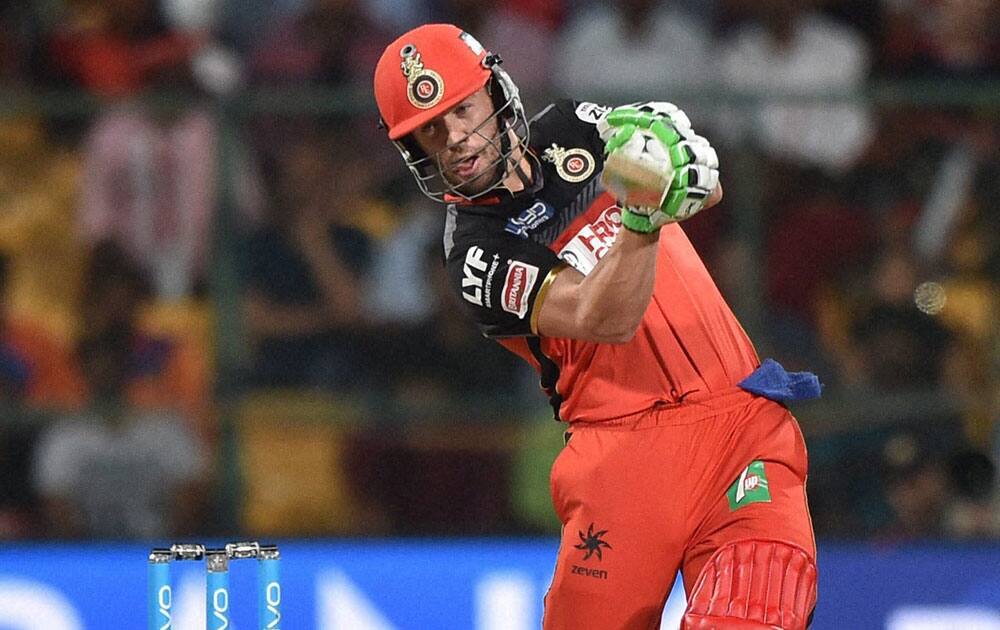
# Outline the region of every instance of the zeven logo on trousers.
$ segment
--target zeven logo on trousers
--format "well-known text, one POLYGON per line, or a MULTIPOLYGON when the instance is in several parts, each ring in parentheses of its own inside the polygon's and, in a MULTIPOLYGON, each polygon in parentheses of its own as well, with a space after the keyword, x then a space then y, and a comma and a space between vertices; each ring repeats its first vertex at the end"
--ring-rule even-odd
POLYGON ((608 578, 608 574, 607 570, 599 569, 592 569, 572 564, 571 569, 572 574, 587 577, 606 580, 608 578))
POLYGON ((595 532, 593 523, 590 523, 586 536, 582 531, 577 532, 582 543, 573 546, 577 549, 584 550, 585 554, 582 560, 588 560, 592 555, 596 555, 598 560, 602 560, 602 548, 608 549, 612 549, 611 545, 602 539, 608 530, 602 530, 595 532))

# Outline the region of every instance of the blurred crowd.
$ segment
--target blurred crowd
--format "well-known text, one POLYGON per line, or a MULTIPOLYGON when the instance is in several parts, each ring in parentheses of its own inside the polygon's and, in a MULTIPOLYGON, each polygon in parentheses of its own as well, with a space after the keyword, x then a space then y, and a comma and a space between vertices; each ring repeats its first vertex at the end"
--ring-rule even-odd
MULTIPOLYGON (((229 465, 253 488, 239 436, 242 402, 265 400, 260 416, 281 416, 288 391, 320 396, 347 418, 331 455, 288 452, 344 486, 331 497, 360 519, 289 530, 322 533, 505 533, 549 530, 545 468, 558 444, 558 427, 541 421, 546 403, 530 370, 473 330, 445 285, 441 263, 442 210, 420 195, 378 126, 370 92, 372 70, 384 46, 403 30, 426 21, 456 22, 502 56, 531 113, 560 96, 613 104, 639 100, 675 101, 719 150, 727 192, 724 204, 684 225, 763 354, 821 375, 827 402, 798 409, 812 454, 810 498, 818 536, 887 539, 1000 537, 997 461, 1000 445, 1000 96, 986 89, 1000 80, 1000 1, 994 0, 514 0, 502 3, 452 0, 0 0, 0 532, 0 538, 163 538, 240 528, 229 465), (504 441, 496 424, 528 426, 504 441)), ((279 417, 274 440, 292 434, 279 417)))

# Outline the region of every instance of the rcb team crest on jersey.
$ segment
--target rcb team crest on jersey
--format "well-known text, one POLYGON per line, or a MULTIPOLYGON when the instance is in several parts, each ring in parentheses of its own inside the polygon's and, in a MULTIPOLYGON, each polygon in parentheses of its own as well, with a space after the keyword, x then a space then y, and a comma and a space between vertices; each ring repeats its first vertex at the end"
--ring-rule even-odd
POLYGON ((592 155, 584 149, 580 148, 565 149, 553 143, 550 148, 546 149, 543 154, 542 159, 554 164, 557 174, 563 179, 569 182, 575 183, 583 181, 593 173, 595 168, 595 161, 592 155))
POLYGON ((425 67, 415 46, 408 44, 401 49, 400 54, 403 59, 401 66, 403 73, 407 80, 407 97, 411 104, 420 109, 427 109, 432 107, 440 101, 444 93, 444 83, 442 77, 436 72, 425 67))

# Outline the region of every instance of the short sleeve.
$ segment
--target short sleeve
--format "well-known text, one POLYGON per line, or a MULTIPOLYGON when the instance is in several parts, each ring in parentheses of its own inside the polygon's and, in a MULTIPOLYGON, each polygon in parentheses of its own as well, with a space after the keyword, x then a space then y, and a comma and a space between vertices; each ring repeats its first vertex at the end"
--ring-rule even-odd
POLYGON ((591 102, 559 99, 549 105, 532 119, 532 141, 544 147, 554 140, 562 145, 566 138, 571 138, 575 145, 586 149, 596 156, 602 156, 605 145, 599 134, 597 125, 605 114, 613 108, 605 105, 591 102))
POLYGON ((587 101, 559 101, 556 106, 560 111, 575 127, 577 133, 588 141, 590 150, 596 155, 602 155, 605 144, 600 137, 597 126, 604 115, 611 111, 612 107, 587 101))
POLYGON ((540 305, 540 298, 544 293, 550 273, 562 264, 551 250, 530 240, 496 237, 456 243, 446 263, 449 283, 484 334, 489 337, 529 336, 533 334, 531 322, 536 302, 540 305))

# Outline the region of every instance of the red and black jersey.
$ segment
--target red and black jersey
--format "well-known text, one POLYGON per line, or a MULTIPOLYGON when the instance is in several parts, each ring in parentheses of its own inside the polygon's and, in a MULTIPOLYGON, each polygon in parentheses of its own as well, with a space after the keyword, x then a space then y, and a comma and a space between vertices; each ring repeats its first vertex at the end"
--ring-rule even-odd
POLYGON ((544 110, 530 122, 533 186, 513 195, 503 189, 472 204, 448 205, 444 239, 446 262, 450 282, 483 332, 530 362, 538 371, 560 419, 568 421, 599 421, 627 415, 660 404, 676 403, 692 392, 706 393, 731 388, 760 365, 754 349, 678 223, 661 228, 652 300, 633 339, 626 344, 607 344, 537 335, 536 316, 555 270, 566 265, 586 276, 612 245, 621 226, 621 209, 600 183, 604 146, 595 125, 606 109, 594 104, 559 101, 544 110))

